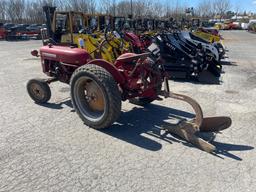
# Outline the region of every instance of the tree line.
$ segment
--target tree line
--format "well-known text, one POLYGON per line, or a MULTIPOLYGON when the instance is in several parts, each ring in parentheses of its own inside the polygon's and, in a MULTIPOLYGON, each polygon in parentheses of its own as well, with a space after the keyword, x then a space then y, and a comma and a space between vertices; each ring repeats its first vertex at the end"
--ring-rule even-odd
POLYGON ((162 1, 156 0, 122 0, 117 2, 116 0, 97 0, 99 1, 91 0, 0 0, 0 22, 7 21, 15 23, 44 23, 44 14, 41 8, 45 5, 56 6, 58 10, 67 11, 71 10, 74 11, 78 11, 90 14, 100 13, 105 14, 110 14, 116 16, 127 16, 131 14, 131 11, 134 18, 143 17, 150 17, 154 18, 165 17, 175 17, 173 18, 183 17, 187 15, 186 10, 189 10, 189 14, 193 14, 195 16, 210 18, 217 14, 224 17, 228 11, 232 8, 231 4, 229 0, 200 0, 199 4, 195 7, 190 9, 186 9, 188 5, 179 3, 179 0, 166 0, 162 1))

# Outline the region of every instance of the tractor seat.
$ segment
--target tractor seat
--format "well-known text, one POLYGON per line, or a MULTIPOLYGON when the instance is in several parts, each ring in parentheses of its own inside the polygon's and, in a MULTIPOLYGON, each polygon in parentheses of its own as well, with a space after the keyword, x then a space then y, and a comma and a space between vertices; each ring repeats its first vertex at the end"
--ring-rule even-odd
POLYGON ((145 59, 152 53, 144 53, 140 54, 130 53, 126 53, 124 54, 123 54, 116 59, 116 61, 122 62, 126 63, 136 61, 139 59, 145 59))

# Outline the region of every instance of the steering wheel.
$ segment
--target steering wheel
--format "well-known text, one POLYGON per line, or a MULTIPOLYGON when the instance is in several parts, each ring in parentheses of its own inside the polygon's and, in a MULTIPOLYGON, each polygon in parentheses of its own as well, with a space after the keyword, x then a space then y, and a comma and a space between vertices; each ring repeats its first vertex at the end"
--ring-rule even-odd
POLYGON ((121 35, 117 31, 113 31, 108 27, 106 27, 104 31, 104 36, 107 43, 108 44, 113 48, 118 50, 122 50, 124 47, 124 40, 121 35))

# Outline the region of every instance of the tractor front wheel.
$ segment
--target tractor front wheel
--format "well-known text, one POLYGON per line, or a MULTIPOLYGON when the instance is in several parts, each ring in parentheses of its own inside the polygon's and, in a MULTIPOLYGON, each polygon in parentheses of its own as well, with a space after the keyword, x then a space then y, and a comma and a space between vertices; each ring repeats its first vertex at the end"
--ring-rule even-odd
POLYGON ((27 91, 29 95, 36 103, 41 103, 39 104, 46 103, 51 97, 51 91, 49 86, 46 81, 45 81, 41 79, 31 79, 27 84, 27 91))
POLYGON ((103 68, 99 66, 92 64, 86 64, 75 71, 72 76, 70 81, 71 89, 71 99, 73 106, 75 110, 79 116, 84 122, 88 126, 96 129, 100 129, 108 127, 112 125, 118 118, 120 114, 121 110, 121 94, 118 88, 117 84, 111 74, 103 68))

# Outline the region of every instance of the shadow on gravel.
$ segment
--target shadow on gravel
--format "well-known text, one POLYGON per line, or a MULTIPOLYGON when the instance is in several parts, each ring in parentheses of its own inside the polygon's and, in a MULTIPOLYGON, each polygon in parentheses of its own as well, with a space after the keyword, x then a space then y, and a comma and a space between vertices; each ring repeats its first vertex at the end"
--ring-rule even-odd
MULTIPOLYGON (((190 147, 195 148, 193 145, 181 139, 177 136, 161 131, 161 127, 165 122, 167 120, 171 120, 173 122, 182 119, 190 119, 194 117, 194 114, 179 110, 175 109, 154 104, 149 104, 143 108, 141 107, 135 107, 129 111, 122 112, 118 121, 109 128, 101 130, 99 131, 121 140, 139 147, 152 151, 159 151, 162 147, 161 141, 167 142, 171 144, 175 142, 180 143, 186 146, 190 147)), ((214 141, 215 134, 211 133, 199 133, 198 135, 205 140, 213 144, 218 149, 214 155, 220 158, 225 159, 221 156, 225 156, 237 160, 241 161, 241 158, 231 153, 231 151, 242 151, 251 150, 255 148, 251 146, 242 145, 230 144, 214 141)), ((41 105, 40 106, 58 110, 62 109, 65 106, 72 108, 72 104, 70 99, 66 99, 62 101, 57 103, 49 103, 41 105)), ((73 108, 71 111, 74 112, 73 108)))
MULTIPOLYGON (((188 82, 196 84, 209 85, 219 85, 223 83, 223 80, 222 82, 221 78, 216 77, 210 72, 206 70, 206 71, 201 72, 198 78, 195 78, 191 77, 190 79, 178 78, 172 78, 173 81, 180 82, 188 82)), ((226 66, 238 66, 236 62, 228 61, 221 61, 221 65, 226 66)), ((222 70, 221 74, 223 74, 226 72, 222 70)))
POLYGON ((238 62, 226 61, 221 61, 221 65, 228 66, 238 66, 237 63, 238 62))
POLYGON ((195 116, 190 113, 178 110, 157 105, 153 104, 149 104, 144 108, 139 107, 135 107, 129 111, 123 112, 117 122, 108 129, 100 130, 104 133, 112 136, 132 144, 145 149, 153 151, 159 151, 162 147, 160 140, 164 140, 170 143, 175 142, 181 142, 180 140, 174 137, 170 137, 169 138, 170 134, 166 135, 162 135, 160 127, 163 125, 165 120, 170 119, 174 120, 177 119, 192 118, 195 116), (149 137, 152 136, 158 138, 159 140, 151 138, 149 137))
MULTIPOLYGON (((166 133, 160 129, 161 127, 167 119, 191 119, 195 115, 187 112, 153 104, 151 104, 144 108, 133 107, 133 110, 127 112, 123 112, 120 117, 117 123, 107 129, 102 130, 100 131, 104 133, 129 143, 145 149, 153 151, 159 151, 162 147, 161 140, 165 141, 171 144, 174 142, 180 143, 186 146, 194 148, 193 145, 181 139, 177 136, 166 133), (158 138, 153 140, 152 136, 155 138, 158 138)), ((242 160, 241 158, 231 153, 231 151, 241 151, 250 150, 254 149, 254 147, 242 145, 229 144, 213 141, 216 135, 217 134, 211 133, 199 133, 198 135, 205 140, 208 141, 216 146, 217 150, 214 155, 220 158, 225 159, 221 156, 225 156, 237 160, 242 160)))
MULTIPOLYGON (((178 78, 172 79, 173 81, 178 82, 189 82, 194 84, 209 85, 218 85, 222 84, 222 82, 220 78, 216 77, 211 73, 208 71, 203 71, 198 78, 194 78, 186 79, 178 78)), ((225 73, 224 71, 221 73, 225 73)))
POLYGON ((71 108, 73 108, 72 104, 70 99, 66 100, 65 100, 55 103, 50 103, 38 104, 38 105, 48 108, 59 110, 65 108, 62 106, 66 106, 65 105, 71 108))
MULTIPOLYGON (((216 148, 218 149, 216 153, 218 156, 219 154, 236 160, 242 161, 243 160, 239 157, 231 153, 231 151, 242 151, 253 150, 254 148, 255 147, 245 145, 241 145, 231 144, 223 143, 215 141, 210 142, 217 147, 216 148)), ((220 157, 219 155, 218 157, 220 157)))

